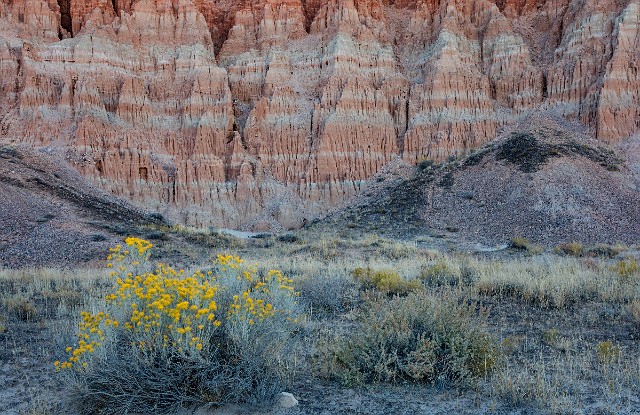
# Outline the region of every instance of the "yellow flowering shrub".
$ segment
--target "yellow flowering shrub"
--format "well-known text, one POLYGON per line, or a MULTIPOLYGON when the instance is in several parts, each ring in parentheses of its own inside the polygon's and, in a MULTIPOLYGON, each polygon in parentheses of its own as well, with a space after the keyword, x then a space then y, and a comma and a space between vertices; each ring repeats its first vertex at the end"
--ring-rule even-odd
MULTIPOLYGON (((131 237, 125 239, 125 244, 112 248, 107 258, 107 265, 114 284, 95 313, 82 311, 75 345, 66 347, 67 359, 54 362, 57 370, 63 372, 72 371, 76 380, 85 377, 106 376, 103 367, 123 356, 128 363, 119 371, 135 368, 146 373, 157 370, 165 376, 173 371, 184 371, 186 367, 194 368, 187 379, 189 400, 218 403, 230 400, 243 400, 252 395, 252 390, 243 390, 244 398, 238 398, 237 388, 222 379, 215 385, 220 373, 229 373, 243 366, 259 368, 259 372, 250 376, 265 376, 265 381, 276 384, 284 376, 280 367, 275 368, 270 377, 268 365, 280 365, 266 351, 274 351, 273 342, 287 342, 294 337, 301 316, 297 303, 298 294, 293 287, 293 281, 276 269, 260 276, 256 266, 247 266, 240 257, 220 254, 210 269, 188 272, 160 263, 153 266, 149 261, 152 244, 144 240, 131 237)), ((158 405, 152 397, 139 404, 135 408, 158 405)), ((126 385, 118 384, 118 379, 109 379, 120 390, 127 390, 126 385)), ((176 396, 176 402, 184 402, 185 396, 176 396)), ((260 381, 252 378, 249 386, 260 381)))

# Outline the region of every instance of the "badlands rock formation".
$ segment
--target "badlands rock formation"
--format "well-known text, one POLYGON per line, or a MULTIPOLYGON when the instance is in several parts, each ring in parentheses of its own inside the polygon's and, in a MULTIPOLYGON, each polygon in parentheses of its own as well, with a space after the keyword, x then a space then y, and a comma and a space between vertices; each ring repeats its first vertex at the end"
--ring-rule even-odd
POLYGON ((101 188, 191 225, 227 227, 294 227, 333 204, 357 193, 363 183, 395 159, 413 163, 425 158, 440 159, 478 146, 494 138, 501 128, 533 112, 549 111, 590 127, 593 137, 614 144, 640 131, 640 13, 638 0, 61 0, 4 0, 0 5, 0 142, 22 143, 34 147, 49 147, 65 154, 72 165, 101 188))

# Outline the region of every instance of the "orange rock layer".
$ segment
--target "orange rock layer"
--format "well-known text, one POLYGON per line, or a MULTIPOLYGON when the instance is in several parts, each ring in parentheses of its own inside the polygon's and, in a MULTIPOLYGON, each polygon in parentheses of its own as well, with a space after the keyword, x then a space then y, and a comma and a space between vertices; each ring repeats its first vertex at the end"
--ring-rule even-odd
POLYGON ((0 140, 65 150, 72 165, 102 188, 185 223, 200 226, 269 228, 301 226, 303 220, 354 194, 387 164, 399 158, 411 164, 425 158, 439 159, 477 147, 494 138, 500 129, 535 111, 549 111, 588 125, 596 138, 613 144, 640 131, 640 13, 638 0, 422 0, 15 0, 0 3, 0 140))

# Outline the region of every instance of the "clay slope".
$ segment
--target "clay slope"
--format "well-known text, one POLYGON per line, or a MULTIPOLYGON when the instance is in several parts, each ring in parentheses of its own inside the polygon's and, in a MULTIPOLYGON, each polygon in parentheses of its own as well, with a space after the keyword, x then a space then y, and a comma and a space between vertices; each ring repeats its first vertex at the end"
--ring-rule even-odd
POLYGON ((104 259, 109 247, 122 242, 122 237, 135 232, 136 227, 146 224, 163 225, 163 218, 145 213, 129 204, 92 187, 72 169, 54 155, 8 146, 0 146, 0 221, 2 228, 0 235, 0 268, 28 266, 62 266, 73 265, 97 259, 104 259))
POLYGON ((640 127, 640 55, 639 2, 635 0, 428 0, 283 0, 15 0, 0 3, 0 141, 65 150, 73 166, 100 188, 183 223, 222 227, 291 228, 359 192, 368 180, 395 159, 413 164, 426 158, 438 160, 479 147, 528 115, 542 110, 583 124, 592 138, 612 144, 637 134, 640 127))
MULTIPOLYGON (((628 160, 620 153, 596 141, 570 131, 562 124, 539 120, 534 123, 524 122, 495 142, 480 149, 466 157, 436 165, 425 162, 417 166, 415 173, 406 178, 382 181, 368 190, 367 194, 351 201, 349 206, 312 225, 319 229, 351 229, 405 238, 415 238, 436 243, 443 240, 462 244, 477 243, 488 245, 505 244, 517 236, 549 246, 575 241, 591 244, 620 242, 631 245, 640 243, 640 173, 637 162, 628 160)), ((636 152, 640 141, 636 139, 633 143, 636 152)))

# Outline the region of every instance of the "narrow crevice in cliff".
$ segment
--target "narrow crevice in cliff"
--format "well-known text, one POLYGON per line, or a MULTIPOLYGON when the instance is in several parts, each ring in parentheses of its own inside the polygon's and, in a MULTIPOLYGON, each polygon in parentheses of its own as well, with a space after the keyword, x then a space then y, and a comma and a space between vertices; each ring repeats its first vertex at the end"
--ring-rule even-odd
MULTIPOLYGON (((58 0, 58 4, 60 9, 60 24, 61 28, 65 30, 73 38, 73 33, 72 20, 70 6, 70 0, 58 0)), ((59 34, 60 39, 64 39, 63 33, 59 34)))
POLYGON ((112 5, 114 13, 114 14, 117 18, 119 16, 118 9, 117 0, 111 0, 112 5))
MULTIPOLYGON (((557 32, 551 34, 555 36, 555 41, 552 45, 554 51, 559 48, 565 35, 565 31, 568 27, 565 27, 565 19, 574 20, 575 18, 576 11, 570 9, 570 2, 567 2, 567 4, 559 10, 559 14, 557 13, 555 20, 558 21, 557 32)), ((554 56, 554 54, 549 54, 550 58, 554 56)), ((569 27, 571 26, 569 21, 569 27)))
POLYGON ((504 0, 498 0, 494 2, 500 11, 502 13, 503 13, 506 5, 506 1, 504 0))
POLYGON ((489 82, 490 94, 490 98, 492 101, 496 101, 497 99, 497 87, 496 82, 492 81, 489 82))
POLYGON ((411 90, 410 90, 407 96, 406 102, 405 105, 405 121, 404 119, 405 125, 405 130, 403 136, 404 137, 409 130, 410 126, 409 127, 410 117, 410 106, 411 90))
POLYGON ((305 14, 305 30, 310 34, 310 29, 313 22, 316 16, 320 9, 323 5, 323 2, 318 0, 304 0, 302 1, 304 16, 305 14))

